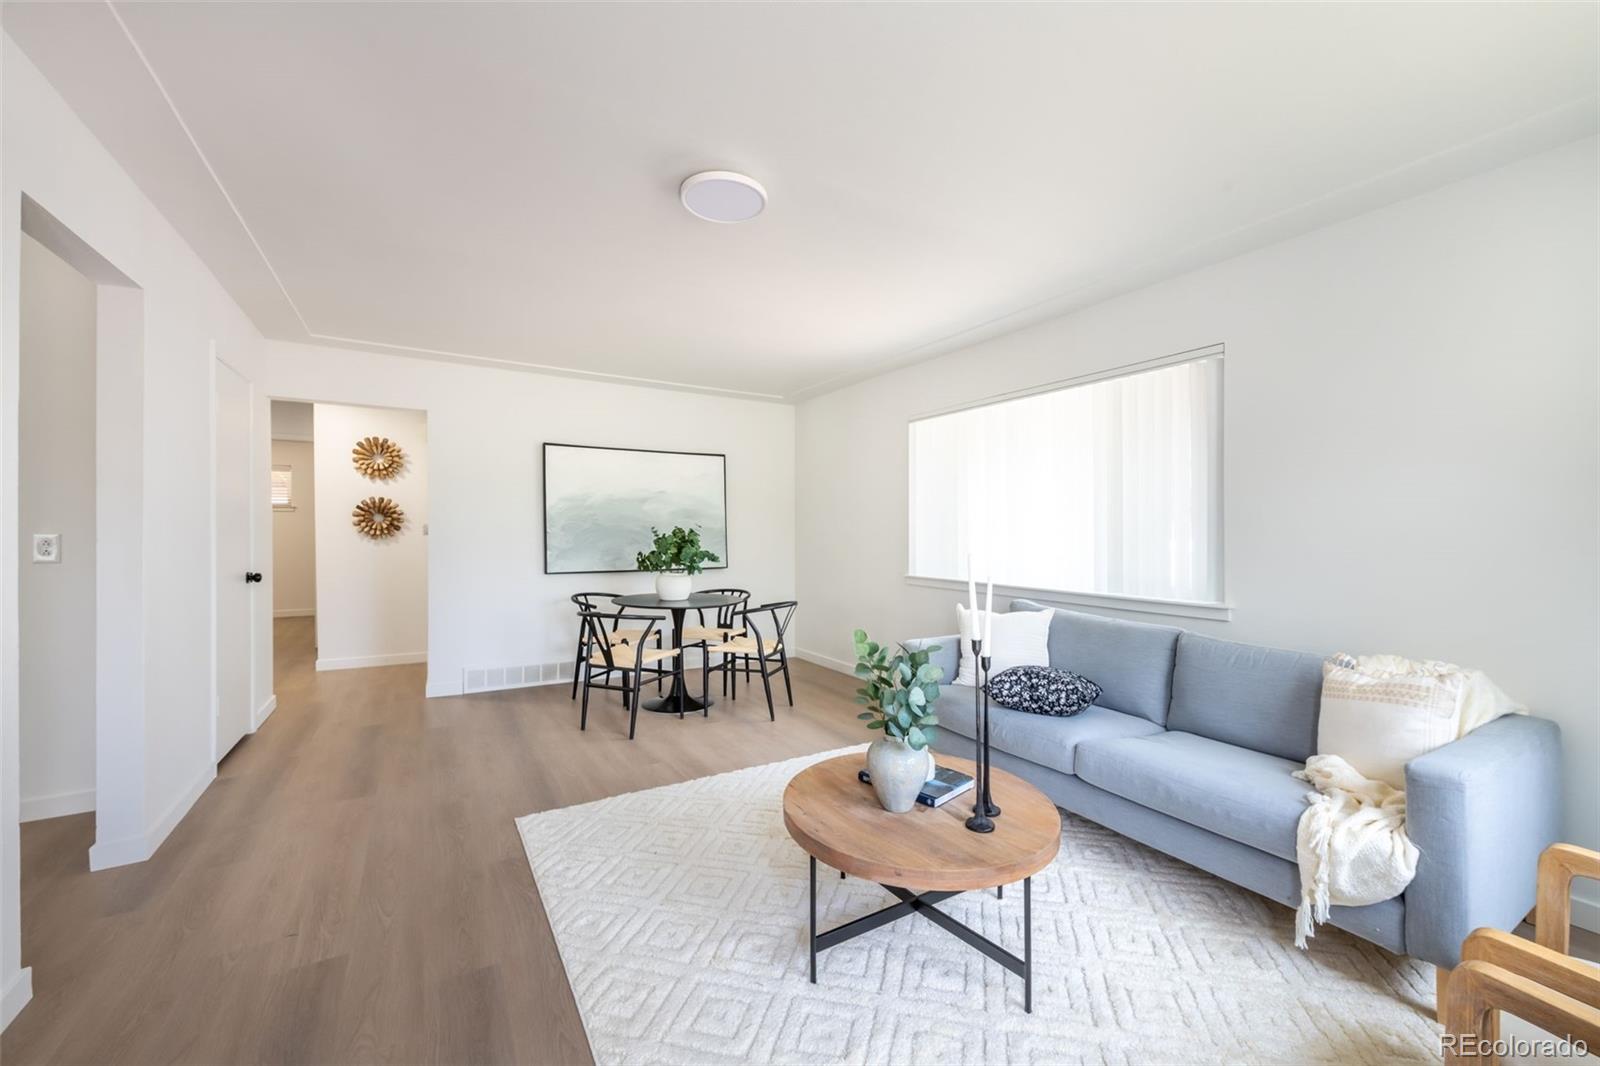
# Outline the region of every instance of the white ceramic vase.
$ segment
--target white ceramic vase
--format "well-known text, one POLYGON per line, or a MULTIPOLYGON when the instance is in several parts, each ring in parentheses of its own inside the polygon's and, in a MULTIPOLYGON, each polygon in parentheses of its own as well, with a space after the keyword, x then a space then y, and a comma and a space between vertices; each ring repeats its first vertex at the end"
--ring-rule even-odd
POLYGON ((692 580, 689 574, 677 572, 658 572, 655 581, 657 595, 661 600, 679 601, 688 599, 692 591, 692 580))
POLYGON ((867 767, 872 786, 881 805, 887 811, 901 813, 911 810, 924 783, 932 776, 935 767, 931 750, 911 748, 904 740, 885 736, 873 741, 867 750, 867 767))

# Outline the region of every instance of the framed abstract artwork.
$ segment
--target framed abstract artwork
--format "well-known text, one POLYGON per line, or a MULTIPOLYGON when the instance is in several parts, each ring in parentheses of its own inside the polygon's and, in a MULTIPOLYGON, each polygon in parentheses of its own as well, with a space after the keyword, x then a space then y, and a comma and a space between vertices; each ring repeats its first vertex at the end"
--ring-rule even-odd
POLYGON ((652 542, 651 527, 667 530, 675 526, 699 529, 703 545, 721 560, 705 569, 724 569, 728 564, 728 544, 725 455, 548 443, 543 445, 543 487, 545 574, 635 572, 637 552, 648 550, 652 542))

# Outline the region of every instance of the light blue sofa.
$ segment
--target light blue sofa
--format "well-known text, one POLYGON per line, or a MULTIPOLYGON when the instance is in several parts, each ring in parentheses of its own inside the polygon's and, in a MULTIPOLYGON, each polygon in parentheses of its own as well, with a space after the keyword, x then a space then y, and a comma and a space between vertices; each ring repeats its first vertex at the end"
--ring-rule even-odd
MULTIPOLYGON (((1050 665, 1080 673, 1103 689, 1099 703, 1070 718, 1031 715, 990 705, 992 763, 1035 784, 1060 807, 1292 908, 1300 901, 1295 832, 1309 786, 1290 776, 1315 751, 1322 657, 1213 639, 1173 628, 1056 609, 1049 632, 1050 665)), ((1458 964, 1463 937, 1479 926, 1513 929, 1534 905, 1536 860, 1561 829, 1559 728, 1547 719, 1516 715, 1500 719, 1407 764, 1408 833, 1421 852, 1416 878, 1402 896, 1370 906, 1332 909, 1331 923, 1390 950, 1450 968, 1458 964)), ((974 757, 974 699, 971 687, 947 685, 938 702, 937 752, 974 757)), ((952 680, 958 671, 956 635, 906 641, 908 647, 940 645, 934 659, 952 680)), ((1040 604, 1016 599, 1010 610, 1043 610, 1040 604)))

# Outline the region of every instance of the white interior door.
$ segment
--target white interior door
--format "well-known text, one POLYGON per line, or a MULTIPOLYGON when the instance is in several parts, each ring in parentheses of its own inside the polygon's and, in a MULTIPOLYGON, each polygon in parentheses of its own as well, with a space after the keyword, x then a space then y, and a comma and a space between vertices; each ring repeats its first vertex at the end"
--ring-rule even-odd
POLYGON ((251 691, 250 662, 252 590, 260 584, 260 575, 252 570, 250 515, 251 506, 250 434, 252 397, 251 383, 222 361, 217 359, 215 391, 215 519, 216 601, 215 605, 216 757, 220 760, 249 731, 251 691))

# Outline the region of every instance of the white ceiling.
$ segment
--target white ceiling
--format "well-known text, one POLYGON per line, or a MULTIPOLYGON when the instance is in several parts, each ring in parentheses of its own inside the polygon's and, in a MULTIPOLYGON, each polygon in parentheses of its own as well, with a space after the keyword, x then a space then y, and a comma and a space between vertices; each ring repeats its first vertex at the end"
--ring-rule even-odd
POLYGON ((794 398, 1000 332, 1596 131, 1597 7, 1591 4, 862 5, 48 4, 5 4, 4 26, 198 251, 267 335, 794 398), (712 167, 745 171, 766 185, 771 204, 757 221, 729 227, 694 220, 676 200, 682 177, 712 167))

